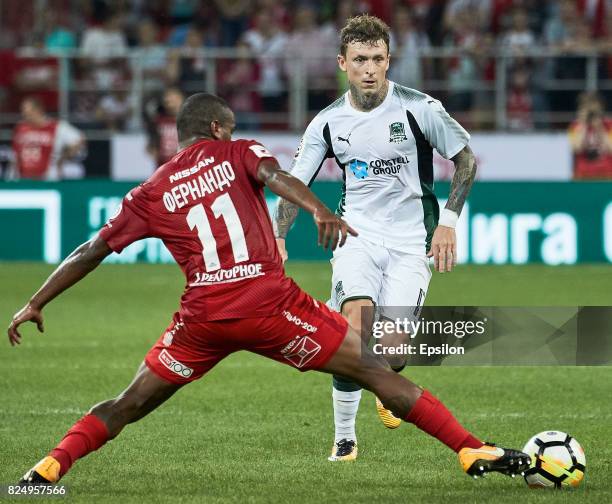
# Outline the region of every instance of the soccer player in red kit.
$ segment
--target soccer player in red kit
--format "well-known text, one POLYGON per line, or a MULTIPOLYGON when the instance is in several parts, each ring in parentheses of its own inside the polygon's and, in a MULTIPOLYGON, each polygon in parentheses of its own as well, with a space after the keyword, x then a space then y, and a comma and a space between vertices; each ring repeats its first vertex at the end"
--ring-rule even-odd
POLYGON ((42 102, 33 96, 22 100, 21 109, 23 120, 17 124, 13 133, 13 139, 12 146, 15 153, 17 173, 19 178, 28 179, 56 180, 63 178, 63 165, 65 161, 77 155, 85 145, 85 138, 81 132, 65 121, 52 119, 46 115, 42 102))
POLYGON ((150 236, 161 238, 185 274, 188 282, 178 310, 169 326, 147 354, 131 384, 118 397, 97 404, 68 430, 62 441, 24 476, 20 484, 45 484, 58 482, 76 461, 116 437, 127 424, 135 422, 159 406, 184 385, 198 379, 230 353, 240 350, 252 351, 304 371, 312 369, 348 377, 375 393, 396 416, 412 423, 458 452, 463 469, 472 476, 492 471, 514 474, 524 471, 530 463, 526 454, 485 444, 463 428, 439 400, 404 377, 393 372, 387 363, 364 345, 360 337, 341 316, 309 296, 284 274, 263 192, 264 185, 278 195, 295 203, 313 215, 319 234, 319 243, 328 249, 343 245, 349 234, 356 234, 346 223, 329 211, 303 183, 280 169, 278 163, 264 147, 255 141, 230 141, 236 120, 226 103, 214 95, 198 93, 185 100, 177 119, 180 151, 154 173, 150 179, 128 193, 117 216, 111 219, 93 239, 78 247, 49 277, 43 286, 14 317, 8 331, 11 344, 20 344, 19 325, 32 320, 43 331, 42 307, 85 276, 113 251, 118 252, 134 241, 150 236))

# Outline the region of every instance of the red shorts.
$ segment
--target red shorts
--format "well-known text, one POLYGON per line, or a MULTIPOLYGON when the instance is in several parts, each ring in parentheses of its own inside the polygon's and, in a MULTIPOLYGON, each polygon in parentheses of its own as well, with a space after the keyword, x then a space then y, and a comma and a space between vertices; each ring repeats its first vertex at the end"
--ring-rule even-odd
POLYGON ((221 320, 198 323, 184 322, 177 313, 164 333, 146 355, 145 362, 150 369, 163 379, 176 384, 188 383, 201 377, 226 356, 236 351, 247 350, 295 367, 301 371, 322 368, 335 353, 344 339, 348 328, 346 320, 338 313, 331 310, 324 304, 298 289, 296 296, 292 297, 277 315, 253 318, 221 320))

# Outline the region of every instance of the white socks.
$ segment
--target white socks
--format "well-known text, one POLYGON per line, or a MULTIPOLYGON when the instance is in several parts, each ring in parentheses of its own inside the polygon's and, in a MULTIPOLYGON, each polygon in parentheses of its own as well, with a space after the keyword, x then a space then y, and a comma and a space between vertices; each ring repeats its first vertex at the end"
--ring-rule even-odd
POLYGON ((335 443, 345 438, 356 442, 355 421, 361 397, 362 390, 347 392, 340 391, 333 388, 332 396, 333 402, 335 429, 335 443))

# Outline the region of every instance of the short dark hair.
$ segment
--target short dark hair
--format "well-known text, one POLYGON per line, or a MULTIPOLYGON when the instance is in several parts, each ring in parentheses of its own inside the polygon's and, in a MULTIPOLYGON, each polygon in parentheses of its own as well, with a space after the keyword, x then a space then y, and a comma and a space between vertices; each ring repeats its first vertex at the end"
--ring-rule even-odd
POLYGON ((179 111, 177 118, 177 127, 179 142, 195 136, 211 137, 210 123, 216 120, 223 123, 230 119, 231 110, 226 101, 215 95, 207 93, 197 93, 188 97, 183 103, 179 111))
POLYGON ((341 39, 340 52, 345 57, 348 44, 356 42, 374 45, 381 39, 386 45, 388 53, 389 50, 390 38, 390 28, 386 23, 377 17, 366 14, 350 18, 347 23, 341 31, 341 39))

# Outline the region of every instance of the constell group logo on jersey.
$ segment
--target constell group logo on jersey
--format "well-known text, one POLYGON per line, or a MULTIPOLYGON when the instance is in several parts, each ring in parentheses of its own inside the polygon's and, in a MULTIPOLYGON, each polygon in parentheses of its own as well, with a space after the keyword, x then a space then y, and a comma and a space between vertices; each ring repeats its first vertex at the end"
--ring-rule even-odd
POLYGON ((377 176, 381 175, 392 176, 399 174, 401 168, 409 163, 409 160, 407 156, 402 156, 392 159, 378 159, 367 162, 353 158, 348 164, 349 168, 357 179, 366 179, 370 173, 377 176))

